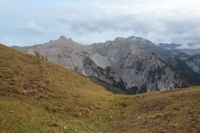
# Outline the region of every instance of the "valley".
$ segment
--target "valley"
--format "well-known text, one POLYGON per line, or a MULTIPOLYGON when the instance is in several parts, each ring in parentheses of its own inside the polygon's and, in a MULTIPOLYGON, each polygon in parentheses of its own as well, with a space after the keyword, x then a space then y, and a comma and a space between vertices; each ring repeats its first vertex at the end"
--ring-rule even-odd
POLYGON ((156 133, 165 132, 186 133, 190 132, 197 133, 200 131, 200 90, 198 86, 189 88, 155 92, 150 92, 143 94, 133 95, 113 94, 101 86, 94 83, 88 78, 73 71, 30 55, 19 52, 6 46, 0 45, 0 128, 1 132, 12 133, 34 133, 38 132, 47 133, 55 133, 59 132, 68 133, 134 133, 156 133))

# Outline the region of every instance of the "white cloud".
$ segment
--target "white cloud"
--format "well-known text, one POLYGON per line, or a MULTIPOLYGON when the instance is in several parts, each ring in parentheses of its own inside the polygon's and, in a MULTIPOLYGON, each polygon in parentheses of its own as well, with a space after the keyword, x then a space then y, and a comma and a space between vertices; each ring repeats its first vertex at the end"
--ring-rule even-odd
POLYGON ((179 47, 176 48, 179 49, 191 49, 195 50, 196 49, 200 49, 200 45, 186 44, 184 44, 179 47))
POLYGON ((124 1, 120 0, 112 2, 108 0, 107 2, 103 1, 98 2, 85 6, 69 5, 54 7, 54 10, 51 10, 54 17, 53 21, 57 22, 65 26, 72 33, 77 34, 77 36, 84 35, 85 33, 85 38, 87 38, 88 34, 102 35, 103 34, 109 33, 113 35, 118 34, 126 36, 127 34, 134 33, 133 35, 138 35, 157 42, 180 42, 187 43, 196 41, 198 36, 200 38, 200 7, 200 2, 193 0, 156 0, 132 0, 134 1, 126 0, 124 1))
POLYGON ((57 36, 64 35, 71 37, 83 43, 91 43, 99 41, 105 41, 113 38, 117 36, 138 36, 146 38, 156 42, 160 42, 190 43, 200 44, 200 1, 196 0, 114 0, 81 0, 73 1, 63 0, 51 1, 45 0, 41 2, 39 1, 31 0, 28 2, 24 0, 12 0, 9 4, 6 0, 2 0, 8 4, 0 6, 4 8, 0 12, 2 20, 0 23, 0 29, 1 27, 0 35, 8 31, 8 27, 10 33, 6 36, 12 36, 9 34, 16 32, 13 36, 22 42, 23 40, 34 41, 38 38, 37 43, 44 41, 43 38, 48 39, 56 38, 57 36), (22 25, 17 27, 20 30, 25 32, 14 31, 12 27, 14 25, 22 25), (24 24, 22 24, 28 20, 34 20, 24 24), (32 33, 28 35, 26 32, 32 33))
POLYGON ((16 28, 18 29, 29 32, 34 33, 43 33, 44 31, 41 26, 36 23, 35 22, 31 20, 32 21, 30 21, 24 26, 20 26, 16 28))

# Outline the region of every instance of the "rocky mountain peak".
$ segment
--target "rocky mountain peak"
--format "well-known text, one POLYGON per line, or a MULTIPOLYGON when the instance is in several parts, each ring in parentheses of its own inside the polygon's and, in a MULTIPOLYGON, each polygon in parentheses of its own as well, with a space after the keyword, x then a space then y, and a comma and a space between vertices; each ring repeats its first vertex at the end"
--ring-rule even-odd
POLYGON ((127 38, 120 37, 114 38, 116 39, 112 42, 118 43, 116 44, 126 43, 126 44, 138 46, 139 48, 143 47, 141 48, 148 46, 156 47, 154 46, 156 45, 152 42, 146 39, 139 37, 133 36, 131 36, 127 38))
POLYGON ((120 37, 116 37, 114 41, 123 41, 121 40, 126 41, 146 41, 146 39, 139 37, 133 36, 131 36, 127 38, 120 37))
POLYGON ((62 36, 61 35, 57 41, 64 42, 68 43, 71 42, 73 43, 74 41, 70 38, 68 38, 63 35, 62 36))
POLYGON ((113 40, 116 41, 122 41, 126 39, 122 37, 121 37, 117 37, 113 40))
POLYGON ((54 40, 50 40, 49 42, 45 43, 46 44, 41 46, 52 46, 50 47, 54 46, 56 47, 57 46, 61 47, 72 46, 77 45, 79 44, 75 42, 70 38, 68 38, 62 35, 62 37, 61 35, 58 39, 54 40))
POLYGON ((131 40, 146 40, 146 39, 139 37, 133 36, 131 36, 126 39, 131 40))
POLYGON ((70 38, 68 38, 63 35, 61 36, 60 36, 58 40, 71 40, 72 42, 72 39, 70 38))

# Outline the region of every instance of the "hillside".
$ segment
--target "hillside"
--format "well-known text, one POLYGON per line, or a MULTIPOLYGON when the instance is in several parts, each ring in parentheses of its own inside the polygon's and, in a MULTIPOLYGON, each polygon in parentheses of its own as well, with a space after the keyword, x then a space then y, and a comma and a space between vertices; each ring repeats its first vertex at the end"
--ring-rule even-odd
POLYGON ((115 95, 108 92, 102 87, 95 84, 86 78, 72 71, 53 64, 32 56, 21 53, 4 46, 0 44, 0 132, 13 133, 55 133, 59 132, 74 133, 147 133, 151 132, 154 133, 166 132, 185 133, 191 132, 194 133, 200 133, 200 88, 196 87, 178 90, 149 93, 132 96, 122 95, 115 95))
POLYGON ((91 82, 86 78, 76 73, 66 69, 42 60, 38 58, 15 51, 0 44, 0 90, 1 100, 0 109, 0 130, 10 132, 13 130, 24 132, 28 132, 29 130, 45 132, 53 131, 57 131, 63 130, 64 124, 68 122, 72 119, 69 117, 80 117, 78 116, 86 117, 92 111, 104 108, 109 105, 112 100, 112 95, 104 90, 103 88, 91 82), (64 118, 61 120, 57 118, 64 118))

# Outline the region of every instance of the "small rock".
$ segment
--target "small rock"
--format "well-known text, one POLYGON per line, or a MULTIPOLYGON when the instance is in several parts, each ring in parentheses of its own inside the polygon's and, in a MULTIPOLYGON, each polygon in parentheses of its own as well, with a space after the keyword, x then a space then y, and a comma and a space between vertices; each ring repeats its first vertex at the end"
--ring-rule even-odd
POLYGON ((60 126, 56 123, 53 123, 48 126, 54 127, 58 127, 60 126))
POLYGON ((143 117, 139 116, 138 115, 137 120, 139 120, 143 117))
POLYGON ((15 111, 9 111, 9 113, 13 113, 15 111))
POLYGON ((82 115, 82 113, 80 112, 76 112, 76 114, 75 112, 73 116, 76 117, 81 117, 82 115))
POLYGON ((125 103, 121 103, 121 106, 125 108, 129 106, 125 103))

